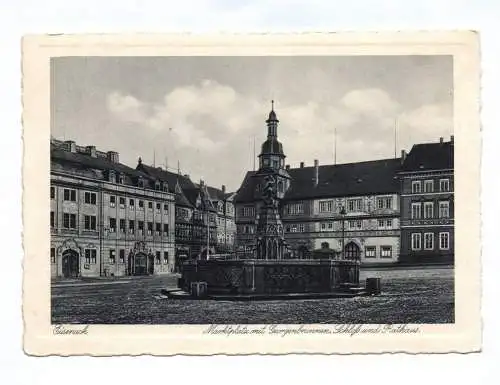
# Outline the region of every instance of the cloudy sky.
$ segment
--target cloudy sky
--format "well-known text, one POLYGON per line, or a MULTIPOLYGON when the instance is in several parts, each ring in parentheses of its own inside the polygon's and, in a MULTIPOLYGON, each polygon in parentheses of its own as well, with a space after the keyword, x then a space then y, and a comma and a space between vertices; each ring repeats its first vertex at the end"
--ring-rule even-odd
POLYGON ((52 82, 52 136, 59 139, 73 140, 82 145, 94 144, 102 151, 113 150, 120 152, 120 161, 135 168, 139 155, 147 164, 153 164, 154 153, 157 166, 166 164, 175 171, 179 162, 182 173, 197 181, 202 177, 212 186, 227 185, 230 190, 237 189, 246 171, 253 168, 253 143, 255 138, 257 153, 267 134, 265 121, 270 110, 270 100, 275 99, 275 110, 280 121, 278 133, 289 163, 294 167, 303 161, 310 166, 316 158, 323 164, 332 164, 334 156, 334 132, 337 131, 337 163, 387 158, 394 157, 394 125, 398 126, 397 153, 419 142, 438 141, 440 136, 449 137, 453 130, 453 77, 452 58, 448 56, 376 56, 330 57, 74 57, 53 59, 51 68, 52 82))

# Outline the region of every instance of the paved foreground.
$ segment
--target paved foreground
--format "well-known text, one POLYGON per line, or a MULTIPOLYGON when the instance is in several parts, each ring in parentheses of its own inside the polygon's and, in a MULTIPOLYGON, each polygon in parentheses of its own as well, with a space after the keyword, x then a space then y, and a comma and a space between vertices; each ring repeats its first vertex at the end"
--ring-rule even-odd
POLYGON ((436 268, 434 269, 388 270, 362 270, 361 277, 363 281, 367 277, 382 277, 382 295, 374 297, 361 297, 349 299, 322 299, 240 302, 204 300, 178 300, 157 298, 161 288, 174 286, 177 278, 173 276, 166 276, 124 279, 111 282, 81 282, 59 283, 52 286, 52 323, 104 324, 200 324, 215 323, 248 324, 278 323, 284 324, 322 323, 454 323, 454 291, 453 268, 436 268))

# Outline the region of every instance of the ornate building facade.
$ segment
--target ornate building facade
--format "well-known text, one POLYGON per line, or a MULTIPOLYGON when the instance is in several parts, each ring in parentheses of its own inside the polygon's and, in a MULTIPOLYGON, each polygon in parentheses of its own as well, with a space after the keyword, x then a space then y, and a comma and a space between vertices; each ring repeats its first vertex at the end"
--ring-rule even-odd
POLYGON ((426 143, 414 145, 406 157, 399 175, 401 182, 401 261, 414 262, 452 262, 454 258, 454 141, 452 136, 450 141, 446 142, 441 138, 439 143, 426 143))
POLYGON ((264 142, 259 159, 259 170, 247 173, 235 198, 237 234, 237 250, 240 257, 254 258, 256 254, 256 240, 259 236, 258 226, 262 201, 261 195, 268 175, 275 176, 278 195, 280 216, 282 220, 286 245, 285 256, 292 258, 312 258, 314 250, 326 247, 347 258, 358 259, 366 263, 391 263, 398 259, 400 244, 400 233, 399 184, 396 176, 401 166, 401 159, 389 159, 357 163, 320 166, 316 160, 313 167, 306 167, 302 162, 298 168, 292 168, 284 165, 285 157, 281 143, 277 139, 277 128, 278 120, 273 109, 267 121, 268 129, 268 139, 264 142))
POLYGON ((168 185, 141 172, 119 163, 119 154, 113 151, 103 152, 99 151, 93 146, 82 147, 71 141, 63 141, 51 140, 51 151, 50 225, 51 229, 51 277, 66 277, 142 275, 172 272, 175 265, 175 238, 174 195, 170 193, 168 185))

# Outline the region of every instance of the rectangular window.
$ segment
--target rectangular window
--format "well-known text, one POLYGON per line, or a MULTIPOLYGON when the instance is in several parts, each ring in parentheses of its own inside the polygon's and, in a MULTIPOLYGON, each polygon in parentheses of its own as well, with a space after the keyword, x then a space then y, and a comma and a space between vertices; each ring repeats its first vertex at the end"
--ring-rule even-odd
POLYGON ((439 217, 442 218, 449 218, 450 215, 449 210, 449 201, 443 201, 439 202, 439 217))
POLYGON ((446 192, 450 191, 450 183, 449 179, 441 179, 440 182, 440 191, 442 192, 446 192))
POLYGON ((429 250, 435 249, 434 248, 434 234, 432 233, 424 233, 424 249, 429 250))
POLYGON ((332 231, 333 229, 333 222, 328 222, 328 230, 332 231))
POLYGON ((434 203, 432 202, 425 202, 424 205, 424 218, 430 219, 434 217, 433 209, 434 207, 434 203))
POLYGON ((116 196, 112 195, 110 195, 110 207, 115 207, 116 203, 116 196))
POLYGON ((113 233, 116 232, 116 218, 109 217, 109 232, 113 233))
POLYGON ((376 256, 376 247, 374 246, 367 246, 365 249, 365 258, 375 258, 376 256))
POLYGON ((96 216, 85 215, 84 218, 84 229, 88 231, 95 231, 96 229, 96 216))
POLYGON ((129 206, 131 210, 134 210, 135 206, 135 201, 134 199, 130 199, 129 202, 129 206))
POLYGON ((362 227, 362 221, 360 220, 351 220, 347 223, 349 224, 349 229, 361 229, 362 227))
POLYGON ((439 248, 442 250, 449 250, 449 233, 447 232, 441 232, 443 233, 439 233, 439 248))
POLYGON ((324 231, 325 231, 327 226, 325 222, 322 222, 321 225, 321 230, 324 231))
POLYGON ((143 200, 139 200, 139 209, 143 209, 144 207, 144 201, 143 200))
POLYGON ((160 251, 156 251, 155 255, 156 263, 157 264, 161 264, 161 255, 160 251))
POLYGON ((432 193, 434 189, 434 184, 433 180, 425 180, 424 183, 424 192, 427 193, 432 193))
POLYGON ((97 262, 97 257, 96 259, 97 254, 97 250, 95 249, 85 249, 85 263, 90 264, 96 264, 97 262))
POLYGON ((125 208, 126 201, 124 197, 119 197, 119 202, 120 208, 125 208))
POLYGON ((392 258, 392 246, 381 246, 381 252, 380 254, 381 258, 392 258))
POLYGON ((419 233, 412 233, 411 236, 411 244, 412 250, 420 250, 421 248, 421 234, 419 233))
POLYGON ((147 233, 148 235, 152 235, 153 229, 153 222, 147 222, 147 233))
POLYGON ((138 233, 141 235, 143 235, 144 227, 144 222, 142 221, 138 221, 138 233))
POLYGON ((115 251, 114 249, 110 249, 109 252, 109 263, 114 264, 116 261, 115 255, 115 251))
POLYGON ((303 203, 294 203, 292 204, 288 204, 287 207, 287 214, 292 215, 296 215, 303 214, 304 212, 303 203))
POLYGON ((164 212, 167 213, 168 211, 168 204, 164 204, 163 207, 164 212))
POLYGON ((356 211, 357 212, 361 211, 362 207, 362 200, 360 199, 350 199, 347 201, 348 211, 352 212, 356 211))
POLYGON ((333 201, 331 200, 327 201, 321 201, 319 204, 319 208, 320 212, 332 212, 333 210, 333 201))
POLYGON ((393 222, 393 220, 392 219, 388 219, 387 221, 386 219, 386 227, 388 228, 392 228, 393 222))
POLYGON ((412 181, 412 193, 421 193, 421 181, 412 181))
POLYGON ((168 255, 169 255, 168 251, 164 251, 163 256, 163 260, 164 264, 168 264, 168 255))
POLYGON ((156 203, 156 209, 158 212, 161 211, 161 204, 160 203, 156 203))
POLYGON ((129 232, 130 234, 134 234, 135 230, 135 221, 133 220, 129 220, 129 232))
POLYGON ((84 203, 86 204, 90 204, 95 205, 96 203, 96 193, 92 192, 85 192, 84 195, 84 203))
POLYGON ((52 264, 55 264, 56 262, 56 257, 55 248, 51 248, 50 251, 50 260, 52 264))
POLYGON ((52 229, 55 225, 55 215, 53 211, 51 211, 50 214, 50 226, 52 229))
POLYGON ((124 219, 120 219, 119 222, 119 227, 120 233, 124 234, 126 231, 126 220, 124 219))
POLYGON ((166 223, 164 223, 163 226, 163 230, 164 236, 168 236, 169 228, 168 224, 166 223))
POLYGON ((119 252, 119 263, 123 264, 124 262, 125 264, 125 251, 124 249, 120 249, 119 252))
POLYGON ((76 202, 76 190, 72 189, 64 189, 64 194, 63 192, 64 199, 65 201, 69 201, 76 202))
POLYGON ((67 229, 76 229, 76 214, 63 213, 63 227, 67 229))
POLYGON ((51 186, 50 189, 50 199, 55 199, 55 187, 51 186))
POLYGON ((381 219, 379 219, 378 222, 378 227, 380 228, 384 228, 385 226, 385 221, 381 219))
POLYGON ((412 203, 411 206, 411 218, 414 219, 420 219, 421 217, 421 203, 412 203))
POLYGON ((155 223, 155 235, 160 235, 161 233, 161 223, 155 223))
POLYGON ((392 207, 392 197, 381 197, 377 198, 377 209, 391 209, 392 207))
POLYGON ((148 202, 148 209, 151 210, 153 209, 153 202, 148 202))
POLYGON ((299 231, 300 232, 305 232, 305 226, 304 224, 300 224, 298 225, 299 231))
POLYGON ((247 206, 242 208, 242 216, 247 217, 253 217, 255 214, 255 208, 253 207, 247 206))

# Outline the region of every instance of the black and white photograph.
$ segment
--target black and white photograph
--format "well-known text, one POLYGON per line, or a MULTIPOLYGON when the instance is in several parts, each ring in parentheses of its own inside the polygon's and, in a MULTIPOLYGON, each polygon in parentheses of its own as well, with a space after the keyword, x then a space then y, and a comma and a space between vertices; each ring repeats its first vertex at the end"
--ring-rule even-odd
POLYGON ((137 56, 63 56, 50 58, 50 214, 50 315, 52 325, 67 324, 85 325, 340 324, 453 324, 455 320, 455 286, 454 55, 413 55, 137 56))

